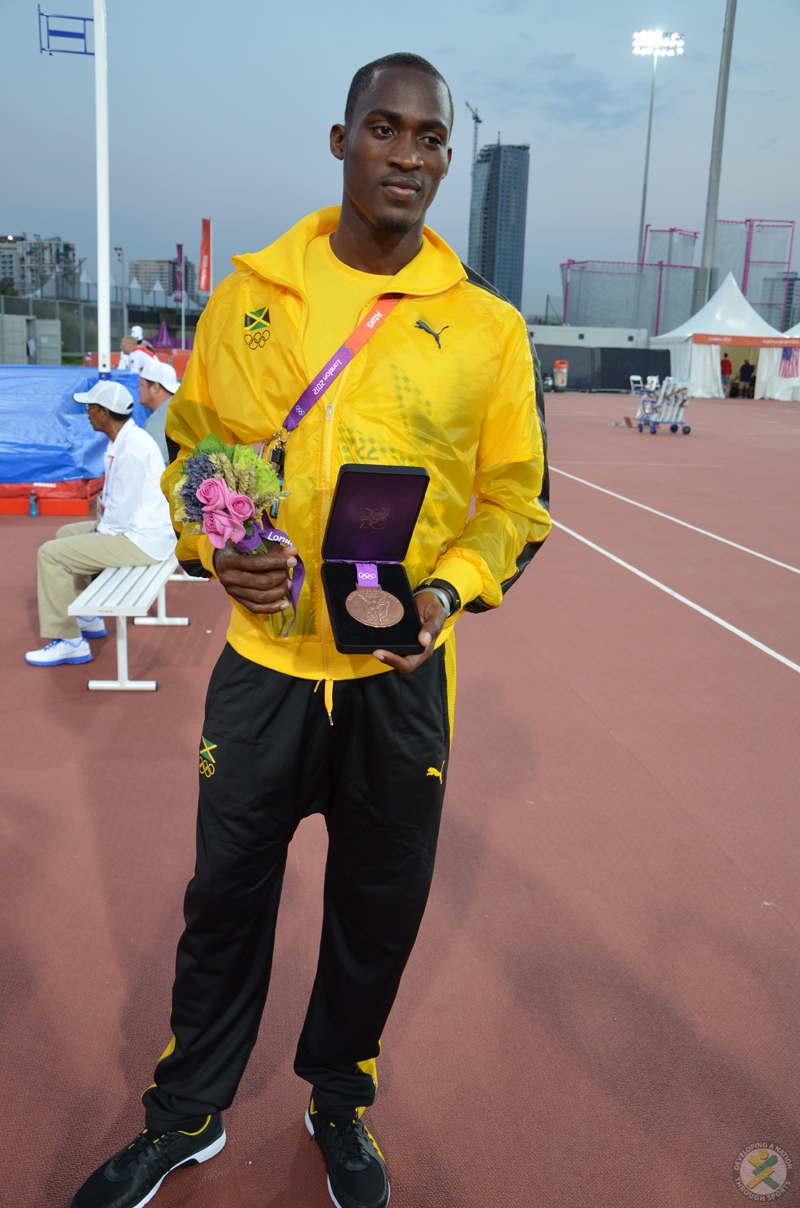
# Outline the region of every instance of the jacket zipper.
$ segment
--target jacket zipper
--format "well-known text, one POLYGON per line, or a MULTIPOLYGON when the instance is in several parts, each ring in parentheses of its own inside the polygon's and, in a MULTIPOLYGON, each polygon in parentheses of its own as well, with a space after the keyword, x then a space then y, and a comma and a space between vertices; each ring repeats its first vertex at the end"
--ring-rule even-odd
MULTIPOLYGON (((318 520, 320 536, 320 551, 324 535, 323 518, 323 507, 326 503, 329 510, 333 490, 332 473, 333 418, 335 407, 343 396, 353 363, 352 360, 340 375, 332 398, 327 402, 323 426, 318 479, 321 488, 318 492, 319 505, 318 520)), ((324 678, 332 679, 333 663, 330 647, 332 636, 332 629, 329 638, 330 621, 326 614, 325 624, 320 627, 320 633, 324 678)), ((359 316, 359 324, 374 304, 374 300, 364 308, 359 316)), ((323 594, 320 582, 319 591, 321 600, 323 594)))
MULTIPOLYGON (((336 384, 334 397, 327 402, 320 449, 318 501, 319 499, 318 520, 320 539, 320 559, 322 542, 324 537, 324 513, 329 511, 332 498, 331 468, 333 436, 333 417, 335 407, 344 391, 351 365, 347 365, 336 384)), ((332 635, 330 620, 325 610, 325 621, 320 627, 320 636, 324 678, 332 680, 333 662, 330 646, 332 635)), ((320 576, 318 588, 320 606, 324 597, 320 576)), ((321 607, 317 615, 322 615, 321 607)))

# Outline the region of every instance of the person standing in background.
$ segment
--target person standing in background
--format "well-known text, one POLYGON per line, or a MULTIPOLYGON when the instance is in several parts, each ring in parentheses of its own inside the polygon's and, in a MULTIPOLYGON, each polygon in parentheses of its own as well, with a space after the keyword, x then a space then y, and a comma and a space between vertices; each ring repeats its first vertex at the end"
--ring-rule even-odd
MULTIPOLYGON (((135 337, 132 335, 123 337, 120 343, 121 354, 118 369, 123 372, 134 372, 140 374, 145 366, 152 360, 156 359, 154 352, 150 351, 148 346, 138 343, 135 337)), ((133 330, 142 330, 135 328, 133 330)))
POLYGON ((732 370, 732 364, 727 352, 724 352, 720 365, 723 391, 724 396, 728 397, 732 370))

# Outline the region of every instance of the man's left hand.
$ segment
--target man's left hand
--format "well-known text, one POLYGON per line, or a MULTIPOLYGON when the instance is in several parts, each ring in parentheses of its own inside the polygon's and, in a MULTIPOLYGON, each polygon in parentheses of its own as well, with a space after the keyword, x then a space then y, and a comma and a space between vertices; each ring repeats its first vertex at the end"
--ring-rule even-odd
POLYGON ((423 591, 418 593, 414 598, 421 625, 418 641, 424 648, 422 654, 404 657, 385 650, 379 649, 373 652, 375 658, 406 675, 412 672, 429 658, 434 650, 436 641, 443 627, 448 614, 437 595, 423 591))

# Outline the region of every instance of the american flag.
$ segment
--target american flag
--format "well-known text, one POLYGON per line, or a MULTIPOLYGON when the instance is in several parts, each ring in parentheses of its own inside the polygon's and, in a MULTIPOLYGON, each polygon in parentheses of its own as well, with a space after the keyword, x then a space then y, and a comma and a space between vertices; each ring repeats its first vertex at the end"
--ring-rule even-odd
POLYGON ((800 376, 800 367, 798 351, 798 347, 783 347, 779 371, 779 376, 786 378, 795 378, 800 376))

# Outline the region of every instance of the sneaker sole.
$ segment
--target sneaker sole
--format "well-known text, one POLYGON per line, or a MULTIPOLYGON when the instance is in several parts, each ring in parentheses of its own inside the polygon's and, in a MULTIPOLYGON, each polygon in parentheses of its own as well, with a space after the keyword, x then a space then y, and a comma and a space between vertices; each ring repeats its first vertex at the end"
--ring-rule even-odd
MULTIPOLYGON (((306 1108, 305 1119, 305 1125, 312 1139, 315 1138, 314 1128, 310 1116, 310 1112, 306 1108)), ((327 1178, 327 1184, 329 1195, 336 1208, 344 1208, 337 1199, 333 1191, 329 1175, 327 1178)), ((386 1205, 388 1206, 391 1194, 391 1189, 387 1182, 387 1192, 386 1205)))
POLYGON ((47 668, 67 664, 82 664, 93 660, 93 656, 90 654, 72 658, 68 658, 47 662, 40 662, 26 659, 28 665, 47 668))
POLYGON ((204 1163, 218 1154, 224 1147, 226 1143, 226 1134, 224 1130, 220 1137, 198 1153, 170 1168, 146 1196, 135 1204, 131 1208, 142 1208, 151 1201, 160 1188, 165 1178, 171 1173, 178 1169, 204 1163))
POLYGON ((101 639, 107 637, 107 631, 105 628, 102 630, 94 631, 80 630, 83 637, 89 640, 101 639))

